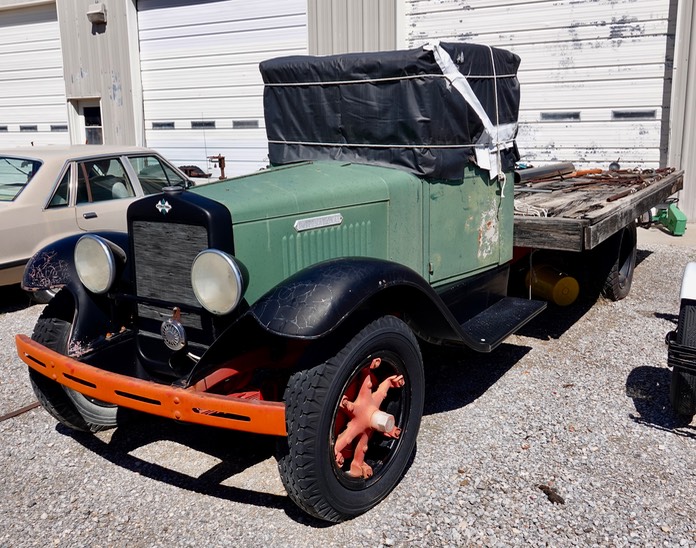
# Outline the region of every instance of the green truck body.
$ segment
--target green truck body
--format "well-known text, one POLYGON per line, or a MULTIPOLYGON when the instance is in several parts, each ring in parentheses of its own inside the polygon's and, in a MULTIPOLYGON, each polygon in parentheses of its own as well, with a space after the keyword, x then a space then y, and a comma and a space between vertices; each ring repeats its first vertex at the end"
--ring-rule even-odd
POLYGON ((245 295, 251 303, 290 275, 310 265, 329 259, 348 256, 372 257, 398 262, 414 270, 435 287, 456 281, 509 261, 512 257, 513 190, 511 177, 507 178, 504 189, 498 181, 488 181, 486 174, 473 167, 468 167, 461 181, 424 180, 402 170, 365 165, 333 162, 308 162, 302 164, 260 171, 250 175, 194 188, 193 192, 222 203, 230 210, 234 225, 236 257, 252 272, 245 295), (297 230, 296 223, 316 219, 318 223, 331 222, 330 226, 297 230), (339 214, 341 221, 321 218, 339 214))

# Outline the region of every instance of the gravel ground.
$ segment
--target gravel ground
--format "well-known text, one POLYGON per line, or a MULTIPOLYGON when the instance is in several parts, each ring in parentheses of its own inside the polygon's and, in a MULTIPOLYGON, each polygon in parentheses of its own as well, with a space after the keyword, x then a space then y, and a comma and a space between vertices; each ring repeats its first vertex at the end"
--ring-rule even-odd
MULTIPOLYGON (((490 356, 429 353, 426 364, 427 400, 415 459, 400 485, 383 503, 365 515, 339 525, 327 525, 306 517, 287 499, 277 474, 271 440, 147 418, 129 428, 91 436, 70 432, 39 408, 0 423, 0 460, 3 480, 0 501, 0 546, 426 546, 467 545, 696 546, 696 427, 678 425, 672 417, 667 397, 669 382, 664 335, 675 326, 681 275, 687 260, 696 260, 696 247, 675 245, 667 238, 645 244, 642 237, 632 293, 623 302, 583 301, 566 310, 550 310, 490 356)), ((28 306, 19 292, 0 293, 0 416, 34 401, 24 366, 15 355, 13 334, 30 332, 42 306, 28 306)))

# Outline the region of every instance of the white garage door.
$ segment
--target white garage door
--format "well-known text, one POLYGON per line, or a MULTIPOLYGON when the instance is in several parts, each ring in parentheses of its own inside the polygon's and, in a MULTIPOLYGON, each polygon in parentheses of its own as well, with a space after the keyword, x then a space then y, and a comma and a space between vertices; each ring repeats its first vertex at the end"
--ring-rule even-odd
POLYGON ((671 64, 667 35, 670 0, 527 0, 515 2, 501 2, 497 0, 413 0, 407 4, 406 34, 409 47, 415 47, 432 39, 475 42, 506 48, 518 54, 522 60, 519 75, 522 96, 518 142, 523 158, 537 165, 552 161, 572 161, 579 165, 605 165, 617 159, 623 165, 640 165, 656 168, 666 152, 666 125, 668 95, 665 91, 665 67, 671 64))
POLYGON ((55 4, 34 7, 0 11, 0 147, 24 146, 46 144, 70 144, 59 32, 55 4))
MULTIPOLYGON (((139 0, 138 13, 146 143, 161 152, 177 165, 197 165, 203 168, 210 167, 207 157, 221 155, 226 159, 226 175, 247 173, 267 165, 267 145, 263 115, 263 87, 258 65, 261 60, 284 55, 306 54, 308 41, 306 0, 285 0, 281 2, 251 2, 244 0, 192 1, 139 0)), ((213 167, 211 172, 218 177, 219 170, 213 167)))

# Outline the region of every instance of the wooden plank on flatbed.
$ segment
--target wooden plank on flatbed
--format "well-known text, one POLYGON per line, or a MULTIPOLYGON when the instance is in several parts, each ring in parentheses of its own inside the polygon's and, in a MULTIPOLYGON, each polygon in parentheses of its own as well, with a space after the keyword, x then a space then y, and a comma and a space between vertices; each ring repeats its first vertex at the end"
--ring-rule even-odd
POLYGON ((657 206, 683 187, 683 171, 658 170, 654 172, 619 172, 530 182, 515 189, 516 211, 514 222, 514 246, 572 251, 582 251, 592 249, 651 208, 657 206), (537 212, 541 216, 534 216, 523 212, 537 212))
POLYGON ((584 247, 584 227, 590 223, 584 220, 548 217, 521 217, 515 216, 514 223, 514 247, 528 247, 538 249, 547 249, 569 251, 582 251, 584 247))
POLYGON ((653 183, 612 203, 613 207, 589 213, 585 217, 591 222, 585 230, 585 249, 592 249, 637 218, 657 205, 664 202, 670 196, 683 188, 683 171, 672 173, 663 179, 653 183))

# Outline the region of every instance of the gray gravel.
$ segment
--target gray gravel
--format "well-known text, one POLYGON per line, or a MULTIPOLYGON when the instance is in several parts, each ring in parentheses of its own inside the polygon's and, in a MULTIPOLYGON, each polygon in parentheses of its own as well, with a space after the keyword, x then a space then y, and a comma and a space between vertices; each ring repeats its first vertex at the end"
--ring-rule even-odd
MULTIPOLYGON (((696 428, 675 423, 667 399, 669 383, 664 335, 674 327, 682 269, 688 260, 696 260, 696 249, 664 238, 658 243, 641 243, 632 293, 622 302, 582 302, 569 309, 549 311, 490 356, 428 353, 426 411, 413 464, 396 490, 374 510, 349 522, 328 526, 306 517, 285 496, 267 439, 146 418, 129 428, 90 436, 69 432, 39 408, 0 423, 0 455, 3 479, 0 500, 0 546, 450 546, 467 545, 696 546, 696 428), (538 485, 554 489, 559 501, 554 504, 538 485)), ((0 293, 0 415, 33 402, 25 368, 14 352, 14 333, 30 333, 42 306, 25 306, 22 295, 0 293)))

